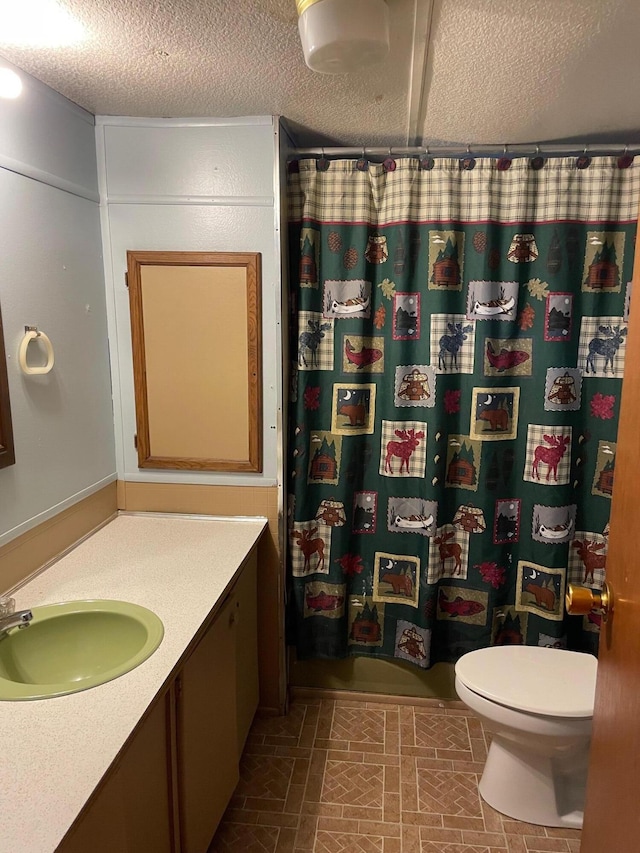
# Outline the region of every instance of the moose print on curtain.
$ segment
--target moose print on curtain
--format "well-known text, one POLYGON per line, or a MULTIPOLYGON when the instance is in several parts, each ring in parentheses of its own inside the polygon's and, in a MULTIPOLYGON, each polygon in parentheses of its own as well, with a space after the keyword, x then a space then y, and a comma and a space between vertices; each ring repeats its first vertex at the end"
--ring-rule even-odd
POLYGON ((599 618, 565 616, 564 597, 567 582, 600 589, 605 575, 609 515, 615 467, 617 422, 624 365, 640 176, 639 163, 604 156, 596 159, 505 160, 389 159, 384 162, 305 160, 290 163, 289 189, 291 268, 291 376, 289 456, 289 525, 290 629, 300 658, 371 655, 407 661, 424 668, 486 645, 520 643, 597 651, 599 618))

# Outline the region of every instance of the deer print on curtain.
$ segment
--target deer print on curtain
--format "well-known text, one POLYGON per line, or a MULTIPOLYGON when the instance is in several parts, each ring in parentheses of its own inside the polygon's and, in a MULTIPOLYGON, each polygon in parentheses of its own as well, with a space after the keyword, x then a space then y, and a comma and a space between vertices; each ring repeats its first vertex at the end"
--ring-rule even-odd
POLYGON ((599 619, 565 616, 564 593, 568 582, 600 589, 605 576, 610 506, 615 472, 617 423, 624 366, 640 177, 640 162, 606 157, 500 161, 408 158, 385 162, 300 160, 289 164, 291 318, 288 488, 290 637, 301 658, 370 655, 411 662, 422 669, 485 645, 519 643, 597 651, 599 619))

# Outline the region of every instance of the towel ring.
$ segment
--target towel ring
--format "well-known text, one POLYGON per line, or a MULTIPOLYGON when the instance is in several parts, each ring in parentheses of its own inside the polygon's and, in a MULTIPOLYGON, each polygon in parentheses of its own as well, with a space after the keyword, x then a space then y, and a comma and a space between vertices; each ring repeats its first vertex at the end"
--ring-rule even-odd
POLYGON ((50 372, 54 365, 54 356, 53 347, 49 338, 44 332, 40 331, 35 327, 25 326, 25 334, 20 344, 18 358, 20 367, 24 374, 29 375, 46 374, 50 372), (32 367, 27 364, 27 352, 30 342, 35 339, 41 339, 45 347, 47 357, 47 361, 45 365, 37 367, 32 367))

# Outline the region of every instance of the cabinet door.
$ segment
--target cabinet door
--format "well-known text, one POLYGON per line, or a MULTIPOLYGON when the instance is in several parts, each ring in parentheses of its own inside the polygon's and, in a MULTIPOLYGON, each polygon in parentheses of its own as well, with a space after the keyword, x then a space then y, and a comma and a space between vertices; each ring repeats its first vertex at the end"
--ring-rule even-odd
POLYGON ((127 830, 128 852, 152 851, 156 853, 171 853, 173 830, 172 802, 170 792, 170 763, 168 741, 168 696, 164 696, 153 708, 143 722, 128 749, 119 769, 118 778, 127 830))
POLYGON ((63 842, 57 849, 57 853, 86 853, 90 850, 94 853, 112 853, 116 851, 128 853, 129 849, 127 841, 122 799, 120 794, 118 774, 115 770, 108 778, 85 813, 76 822, 63 842))
POLYGON ((182 853, 205 853, 239 779, 237 749, 235 644, 236 600, 231 594, 185 664, 178 680, 177 742, 179 804, 182 853))
POLYGON ((155 853, 172 853, 171 805, 168 776, 167 717, 167 698, 163 697, 153 707, 103 784, 93 801, 58 849, 62 853, 139 853, 146 850, 155 853))
POLYGON ((238 755, 242 753, 259 701, 257 625, 257 557, 254 549, 234 587, 237 610, 236 641, 236 654, 238 755))

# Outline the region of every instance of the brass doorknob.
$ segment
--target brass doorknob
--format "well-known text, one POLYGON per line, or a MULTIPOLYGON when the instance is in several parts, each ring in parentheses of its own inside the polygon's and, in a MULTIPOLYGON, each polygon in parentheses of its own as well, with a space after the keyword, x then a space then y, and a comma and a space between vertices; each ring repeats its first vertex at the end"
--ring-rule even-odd
POLYGON ((588 588, 578 586, 568 585, 565 597, 565 604, 568 615, 585 615, 592 612, 601 614, 604 622, 606 622, 608 617, 613 611, 613 599, 611 591, 606 581, 604 581, 600 592, 594 591, 588 588))

